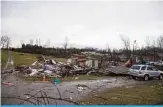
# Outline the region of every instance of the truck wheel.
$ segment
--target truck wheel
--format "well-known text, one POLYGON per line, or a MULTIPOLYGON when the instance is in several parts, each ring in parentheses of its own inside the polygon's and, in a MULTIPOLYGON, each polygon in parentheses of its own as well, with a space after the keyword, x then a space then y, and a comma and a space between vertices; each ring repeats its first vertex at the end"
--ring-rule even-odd
POLYGON ((149 76, 147 75, 145 75, 144 78, 145 81, 148 81, 149 80, 149 76))
POLYGON ((163 78, 163 74, 160 74, 159 79, 160 80, 162 80, 163 78))
POLYGON ((132 79, 136 79, 136 77, 134 76, 132 76, 132 79))
POLYGON ((140 78, 136 77, 135 76, 135 80, 138 80, 140 78))

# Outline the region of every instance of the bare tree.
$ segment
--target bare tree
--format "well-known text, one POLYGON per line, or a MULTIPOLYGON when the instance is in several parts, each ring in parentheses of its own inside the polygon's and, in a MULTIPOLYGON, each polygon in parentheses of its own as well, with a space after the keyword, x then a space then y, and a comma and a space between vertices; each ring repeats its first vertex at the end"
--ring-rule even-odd
POLYGON ((112 53, 110 48, 108 44, 107 47, 107 52, 109 57, 109 54, 111 58, 109 59, 112 60, 112 53))
POLYGON ((36 39, 36 45, 38 45, 38 39, 36 39))
POLYGON ((2 36, 1 39, 1 47, 3 48, 7 48, 8 49, 11 43, 11 40, 9 36, 2 36))
POLYGON ((155 45, 156 41, 154 39, 151 46, 152 51, 151 49, 151 51, 155 54, 157 53, 156 47, 156 43, 155 45))
POLYGON ((41 41, 39 37, 39 46, 41 46, 41 41))
POLYGON ((154 40, 153 39, 152 46, 152 47, 156 47, 156 43, 155 45, 156 41, 154 40))
POLYGON ((145 40, 147 51, 148 53, 151 43, 150 45, 150 40, 148 35, 145 40))
POLYGON ((131 53, 131 52, 130 49, 131 51, 130 45, 130 41, 129 37, 125 37, 121 35, 120 36, 120 37, 124 46, 127 56, 128 57, 130 57, 131 53))
POLYGON ((23 40, 20 41, 21 45, 21 47, 24 43, 24 41, 23 40))
POLYGON ((137 42, 138 41, 134 40, 133 45, 133 54, 137 49, 138 47, 137 42))
POLYGON ((4 48, 5 46, 5 36, 2 36, 1 39, 1 47, 4 48))
POLYGON ((30 39, 30 45, 33 45, 33 41, 34 40, 30 39))
POLYGON ((157 40, 157 44, 160 50, 160 53, 162 49, 163 51, 163 35, 162 35, 160 36, 159 36, 157 40))
POLYGON ((11 43, 11 40, 8 36, 6 48, 8 49, 10 47, 11 43))
POLYGON ((68 45, 68 37, 66 35, 65 40, 63 46, 65 53, 66 53, 68 45))
POLYGON ((156 52, 156 46, 157 48, 156 44, 156 40, 153 40, 152 45, 153 52, 156 52))
POLYGON ((120 35, 120 37, 123 43, 126 50, 130 50, 130 41, 128 37, 125 38, 124 36, 120 35))
POLYGON ((50 42, 51 44, 50 39, 48 39, 46 43, 46 47, 49 48, 50 46, 50 42))

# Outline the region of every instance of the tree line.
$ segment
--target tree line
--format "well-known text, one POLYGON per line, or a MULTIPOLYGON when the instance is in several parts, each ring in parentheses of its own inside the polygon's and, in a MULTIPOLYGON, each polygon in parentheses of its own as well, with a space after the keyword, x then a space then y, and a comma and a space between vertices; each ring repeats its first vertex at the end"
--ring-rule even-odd
POLYGON ((21 48, 12 48, 10 47, 11 41, 10 37, 6 36, 2 36, 1 39, 1 49, 9 49, 13 51, 28 53, 37 54, 49 55, 57 57, 69 57, 73 54, 81 54, 81 52, 96 52, 109 55, 113 58, 117 55, 123 54, 127 56, 127 58, 130 58, 131 54, 138 55, 146 55, 149 53, 163 53, 163 37, 162 35, 158 37, 157 41, 153 41, 152 45, 150 40, 149 42, 148 38, 146 41, 146 46, 139 48, 136 40, 134 40, 131 44, 131 42, 129 38, 122 35, 120 35, 120 36, 122 43, 123 47, 120 49, 112 49, 112 51, 108 44, 106 48, 107 49, 100 49, 89 47, 78 49, 80 48, 68 48, 68 41, 67 36, 63 45, 64 46, 60 48, 58 47, 49 47, 39 46, 38 44, 32 45, 34 44, 28 44, 22 43, 22 44, 21 48))

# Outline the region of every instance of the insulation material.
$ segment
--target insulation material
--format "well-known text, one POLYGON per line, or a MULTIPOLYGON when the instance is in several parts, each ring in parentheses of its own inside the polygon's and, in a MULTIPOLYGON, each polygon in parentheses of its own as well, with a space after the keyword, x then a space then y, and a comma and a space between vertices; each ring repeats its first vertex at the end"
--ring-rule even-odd
POLYGON ((38 74, 39 70, 38 72, 37 69, 31 69, 32 73, 29 74, 29 76, 33 76, 38 74))
POLYGON ((55 70, 55 67, 52 65, 45 64, 45 70, 50 70, 51 71, 55 70))
POLYGON ((53 60, 51 60, 53 64, 55 64, 57 63, 53 60))
POLYGON ((53 72, 54 71, 47 70, 43 71, 48 74, 52 74, 53 72))

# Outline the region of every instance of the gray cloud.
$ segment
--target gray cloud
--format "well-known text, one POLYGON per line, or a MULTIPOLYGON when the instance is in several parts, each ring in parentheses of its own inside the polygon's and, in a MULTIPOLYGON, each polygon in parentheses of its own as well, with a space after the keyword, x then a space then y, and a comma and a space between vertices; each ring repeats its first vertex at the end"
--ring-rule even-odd
POLYGON ((57 46, 61 45, 64 41, 65 36, 68 36, 70 44, 76 44, 76 46, 92 46, 100 48, 105 48, 106 44, 110 44, 111 48, 121 48, 121 41, 116 32, 119 32, 130 37, 131 41, 136 39, 142 46, 146 36, 151 36, 156 37, 163 33, 163 2, 159 1, 158 2, 150 1, 125 2, 120 1, 112 2, 114 1, 92 2, 66 2, 62 1, 62 2, 57 1, 53 2, 2 2, 2 34, 7 34, 11 36, 12 40, 12 45, 15 46, 20 45, 20 41, 24 38, 24 42, 28 42, 30 38, 33 39, 40 38, 43 44, 49 39, 51 40, 51 45, 57 46))

